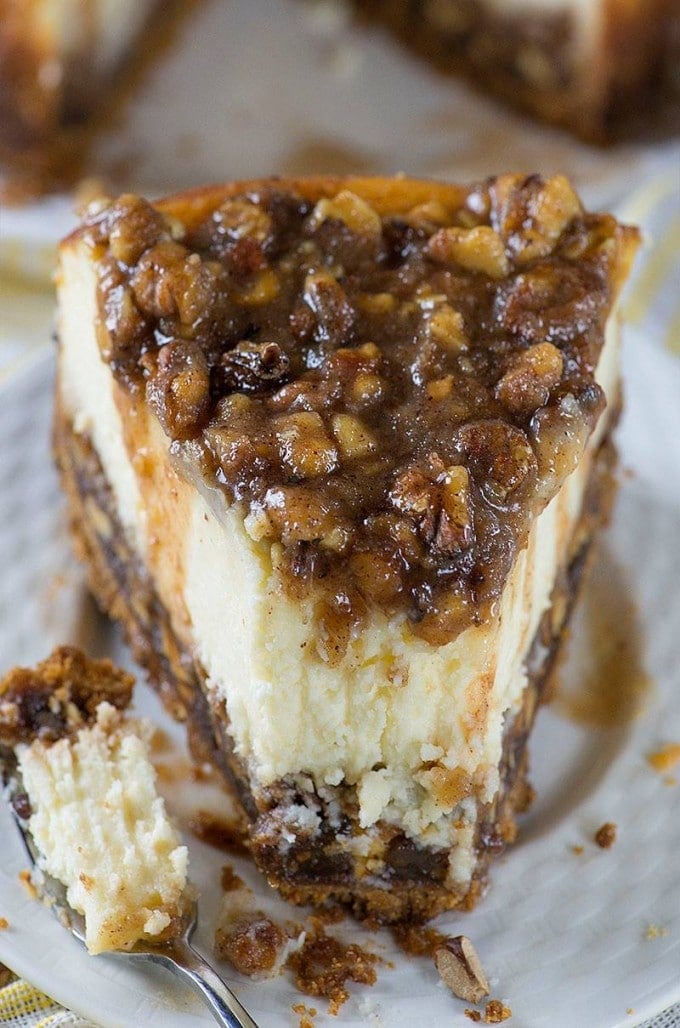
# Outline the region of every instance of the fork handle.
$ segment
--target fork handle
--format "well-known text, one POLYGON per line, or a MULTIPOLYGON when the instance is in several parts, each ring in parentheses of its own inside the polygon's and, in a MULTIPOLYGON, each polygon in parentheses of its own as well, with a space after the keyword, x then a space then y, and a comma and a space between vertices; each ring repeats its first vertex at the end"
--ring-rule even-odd
POLYGON ((163 953, 161 962, 167 966, 179 977, 187 981, 203 998, 217 1022, 225 1028, 258 1028, 257 1024, 244 1008, 233 993, 212 968, 193 947, 184 941, 179 941, 163 953))

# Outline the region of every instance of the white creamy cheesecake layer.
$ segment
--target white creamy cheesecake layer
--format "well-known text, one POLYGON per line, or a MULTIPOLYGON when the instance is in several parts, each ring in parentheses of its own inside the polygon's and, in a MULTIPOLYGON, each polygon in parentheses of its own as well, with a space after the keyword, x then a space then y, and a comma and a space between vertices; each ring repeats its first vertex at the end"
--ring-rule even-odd
MULTIPOLYGON (((96 335, 95 271, 83 244, 62 251, 60 388, 63 403, 77 430, 92 439, 114 493, 118 512, 131 543, 150 570, 177 633, 207 671, 209 690, 226 706, 236 751, 247 763, 256 789, 286 775, 309 774, 320 791, 343 782, 357 787, 361 824, 368 829, 380 819, 395 823, 416 840, 439 846, 459 845, 451 877, 466 881, 473 863, 471 826, 477 818, 474 799, 461 799, 458 784, 472 781, 480 801, 491 801, 498 789, 505 714, 519 706, 527 679, 522 665, 546 608, 580 510, 603 419, 583 461, 533 525, 527 548, 519 554, 502 596, 497 616, 487 625, 469 628, 449 644, 434 647, 413 635, 405 617, 388 617, 376 610, 349 644, 344 660, 332 667, 325 662, 310 604, 299 604, 286 596, 276 569, 279 546, 252 540, 245 530, 241 510, 229 508, 216 490, 209 503, 196 489, 179 478, 167 459, 168 441, 154 415, 120 388, 100 358, 96 335)), ((611 400, 618 387, 618 325, 611 317, 597 377, 611 400)))
POLYGON ((85 916, 87 947, 91 953, 128 948, 142 937, 159 937, 181 915, 181 903, 186 883, 188 853, 167 816, 163 799, 156 793, 154 772, 145 739, 134 731, 133 724, 124 724, 118 711, 105 701, 98 706, 96 723, 79 731, 74 739, 65 738, 49 745, 38 740, 19 749, 19 769, 33 809, 29 828, 42 857, 41 867, 66 886, 69 904, 85 916))

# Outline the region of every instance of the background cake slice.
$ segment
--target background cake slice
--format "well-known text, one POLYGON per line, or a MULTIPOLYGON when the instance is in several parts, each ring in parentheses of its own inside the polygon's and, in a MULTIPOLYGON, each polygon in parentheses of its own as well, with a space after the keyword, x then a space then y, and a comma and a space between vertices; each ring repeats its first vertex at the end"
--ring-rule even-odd
POLYGON ((176 716, 187 717, 195 752, 214 760, 235 788, 251 825, 251 851, 271 882, 296 900, 319 902, 332 897, 385 920, 421 918, 476 899, 489 857, 515 836, 514 813, 526 803, 526 738, 581 575, 591 536, 608 511, 613 453, 609 438, 619 406, 617 297, 638 238, 608 215, 588 215, 564 177, 503 176, 469 188, 403 179, 262 180, 200 190, 151 205, 134 196, 99 205, 61 248, 56 447, 77 544, 102 607, 122 622, 132 648, 176 716))
POLYGON ((48 188, 73 179, 85 142, 87 121, 98 111, 118 80, 122 69, 129 64, 145 29, 161 5, 155 0, 0 0, 0 157, 27 180, 26 188, 48 188))
POLYGON ((678 84, 675 70, 680 59, 680 11, 673 0, 533 0, 371 0, 357 5, 361 11, 394 28, 403 40, 447 71, 470 77, 477 86, 549 123, 557 124, 590 141, 605 142, 623 136, 647 134, 665 124, 667 131, 677 131, 678 84))
POLYGON ((124 711, 131 697, 133 678, 107 661, 90 661, 78 650, 63 646, 33 669, 15 668, 0 683, 0 742, 16 748, 22 792, 15 795, 15 808, 27 824, 40 856, 39 867, 66 886, 69 905, 85 916, 85 938, 90 954, 131 948, 137 940, 164 941, 181 931, 188 852, 167 816, 163 800, 155 790, 155 772, 149 760, 149 725, 126 718, 124 711))

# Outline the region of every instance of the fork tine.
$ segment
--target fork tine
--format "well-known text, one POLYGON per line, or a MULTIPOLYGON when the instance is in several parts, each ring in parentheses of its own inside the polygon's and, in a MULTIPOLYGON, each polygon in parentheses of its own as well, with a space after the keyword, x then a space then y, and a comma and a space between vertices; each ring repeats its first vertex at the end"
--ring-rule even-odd
POLYGON ((69 905, 67 898, 65 885, 48 874, 40 867, 38 850, 28 827, 28 821, 17 813, 15 801, 20 795, 25 795, 23 784, 16 756, 12 749, 0 744, 0 765, 5 797, 9 805, 14 823, 18 831, 31 866, 32 878, 36 879, 37 888, 43 899, 47 900, 50 909, 64 927, 68 928, 78 941, 85 944, 85 919, 69 905))

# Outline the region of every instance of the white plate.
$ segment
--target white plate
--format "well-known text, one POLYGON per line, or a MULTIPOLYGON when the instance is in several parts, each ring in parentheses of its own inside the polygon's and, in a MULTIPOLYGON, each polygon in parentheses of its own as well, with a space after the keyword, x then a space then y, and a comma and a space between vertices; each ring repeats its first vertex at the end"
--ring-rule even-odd
MULTIPOLYGON (((680 662, 678 658, 680 539, 680 365, 671 357, 629 337, 626 355, 627 407, 619 435, 624 464, 636 473, 623 479, 614 521, 607 533, 592 596, 605 597, 604 614, 611 626, 625 617, 625 643, 654 680, 640 719, 605 730, 586 729, 545 709, 540 715, 532 746, 533 777, 540 797, 525 822, 521 840, 494 868, 490 893, 473 913, 442 917, 441 928, 468 934, 476 943, 496 994, 512 1007, 514 1028, 605 1028, 636 1024, 680 999, 680 785, 670 786, 646 764, 645 755, 667 741, 680 741, 680 662), (619 839, 610 851, 597 850, 592 841, 593 831, 605 820, 619 824, 619 839), (630 647, 638 629, 645 648, 638 654, 630 647), (650 923, 663 930, 656 939, 644 939, 650 923), (576 843, 585 846, 581 857, 571 850, 576 843)), ((0 651, 3 667, 42 658, 56 642, 77 641, 94 651, 121 656, 116 639, 93 611, 70 553, 63 523, 63 509, 49 455, 51 359, 43 355, 0 391, 0 651)), ((196 1002, 164 974, 136 971, 112 957, 89 958, 41 905, 29 899, 16 879, 25 860, 6 811, 0 811, 0 912, 12 926, 0 934, 0 959, 64 1004, 106 1026, 148 1025, 175 1028, 213 1023, 196 1002)), ((386 932, 371 936, 345 923, 337 930, 345 936, 358 936, 395 965, 380 967, 375 988, 356 987, 337 1019, 318 1015, 317 1025, 410 1025, 424 1019, 433 1025, 469 1027, 462 1005, 443 989, 430 962, 397 955, 386 932)), ((208 953, 219 897, 219 867, 228 859, 255 889, 267 911, 292 916, 247 863, 227 857, 189 836, 192 876, 202 891, 200 944, 208 953)), ((224 969, 225 976, 264 1028, 296 1024, 290 1005, 302 999, 286 976, 258 985, 224 969)), ((226 802, 218 790, 166 782, 170 805, 183 818, 197 808, 226 802)), ((567 676, 588 671, 588 597, 575 627, 567 676)), ((146 686, 138 692, 138 706, 179 739, 181 733, 167 718, 146 686)))

